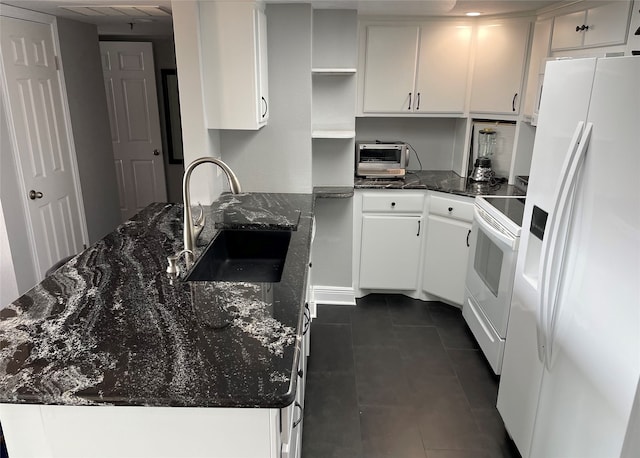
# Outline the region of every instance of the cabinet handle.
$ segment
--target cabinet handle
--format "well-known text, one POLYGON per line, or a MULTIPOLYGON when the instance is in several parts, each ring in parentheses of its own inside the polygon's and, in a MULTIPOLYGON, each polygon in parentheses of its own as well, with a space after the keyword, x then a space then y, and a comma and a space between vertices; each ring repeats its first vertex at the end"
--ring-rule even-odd
POLYGON ((589 29, 589 26, 584 24, 580 26, 576 26, 576 32, 584 31, 589 29))
POLYGON ((453 207, 448 207, 448 211, 451 212, 453 211, 453 207))
POLYGON ((261 97, 262 102, 263 100, 264 106, 264 112, 262 114, 262 118, 265 118, 266 115, 268 110, 268 104, 265 98, 263 97, 261 97))
POLYGON ((411 110, 411 106, 412 94, 413 93, 409 92, 409 97, 408 110, 411 110))
POLYGON ((310 310, 307 302, 306 304, 305 302, 304 318, 303 335, 306 335, 308 331, 310 326, 311 320, 310 310))
POLYGON ((396 205, 396 203, 395 202, 391 202, 391 207, 395 207, 396 205))
POLYGON ((301 405, 296 401, 294 406, 300 409, 300 415, 298 419, 293 423, 293 428, 295 428, 299 425, 302 420, 303 416, 303 409, 301 405))
POLYGON ((417 93, 416 104, 416 110, 419 111, 420 107, 420 93, 417 93))
POLYGON ((514 112, 516 111, 515 104, 516 99, 518 95, 518 93, 515 93, 512 100, 512 111, 514 112))
POLYGON ((466 246, 469 247, 470 247, 469 241, 469 237, 471 233, 471 230, 468 230, 468 233, 466 237, 466 246))
POLYGON ((418 220, 418 230, 416 235, 419 236, 420 234, 421 224, 421 220, 418 220))

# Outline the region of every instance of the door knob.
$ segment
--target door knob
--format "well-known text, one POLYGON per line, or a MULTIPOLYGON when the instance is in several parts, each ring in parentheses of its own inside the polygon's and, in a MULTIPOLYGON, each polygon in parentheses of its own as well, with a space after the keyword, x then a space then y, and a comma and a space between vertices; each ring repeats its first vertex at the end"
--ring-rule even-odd
POLYGON ((153 152, 154 156, 159 156, 160 154, 160 153, 158 149, 154 149, 153 152))
POLYGON ((38 191, 32 190, 30 190, 28 195, 31 200, 39 199, 43 197, 43 193, 38 191))

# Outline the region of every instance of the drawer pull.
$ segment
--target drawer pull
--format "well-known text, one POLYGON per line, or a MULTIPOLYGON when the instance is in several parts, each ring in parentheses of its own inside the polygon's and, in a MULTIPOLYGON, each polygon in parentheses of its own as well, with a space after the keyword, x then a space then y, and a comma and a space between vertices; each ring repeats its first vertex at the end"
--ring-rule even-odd
POLYGON ((296 401, 295 403, 295 407, 299 408, 300 412, 300 416, 299 417, 293 424, 293 428, 295 428, 299 425, 302 420, 303 416, 303 409, 301 405, 296 401))
POLYGON ((304 316, 303 335, 306 335, 309 329, 311 321, 311 315, 308 303, 309 302, 305 303, 304 316))
POLYGON ((448 207, 448 211, 451 212, 453 211, 453 207, 448 207))
POLYGON ((395 202, 391 202, 391 207, 395 207, 396 205, 396 203, 395 202))

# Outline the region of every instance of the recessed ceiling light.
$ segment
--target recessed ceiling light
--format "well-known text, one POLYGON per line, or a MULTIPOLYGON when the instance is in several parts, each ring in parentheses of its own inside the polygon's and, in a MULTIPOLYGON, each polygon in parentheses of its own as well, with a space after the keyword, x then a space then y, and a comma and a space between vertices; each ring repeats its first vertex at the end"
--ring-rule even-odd
POLYGON ((482 14, 479 12, 468 12, 467 11, 466 16, 479 16, 482 14))

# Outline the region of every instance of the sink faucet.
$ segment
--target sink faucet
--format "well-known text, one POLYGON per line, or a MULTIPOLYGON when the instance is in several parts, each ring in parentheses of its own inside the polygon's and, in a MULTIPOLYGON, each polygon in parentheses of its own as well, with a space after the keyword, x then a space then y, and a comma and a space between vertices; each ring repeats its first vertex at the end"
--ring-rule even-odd
MULTIPOLYGON (((228 180, 230 189, 233 194, 237 194, 241 192, 241 187, 237 177, 231 169, 221 160, 211 157, 202 157, 189 164, 185 170, 183 182, 184 226, 184 249, 181 253, 185 253, 185 258, 188 266, 193 259, 193 252, 195 240, 194 233, 194 227, 191 214, 191 208, 189 192, 190 176, 194 169, 198 166, 204 163, 211 163, 215 164, 221 168, 225 174, 228 180)), ((197 223, 198 234, 204 224, 204 220, 201 214, 197 223)))

